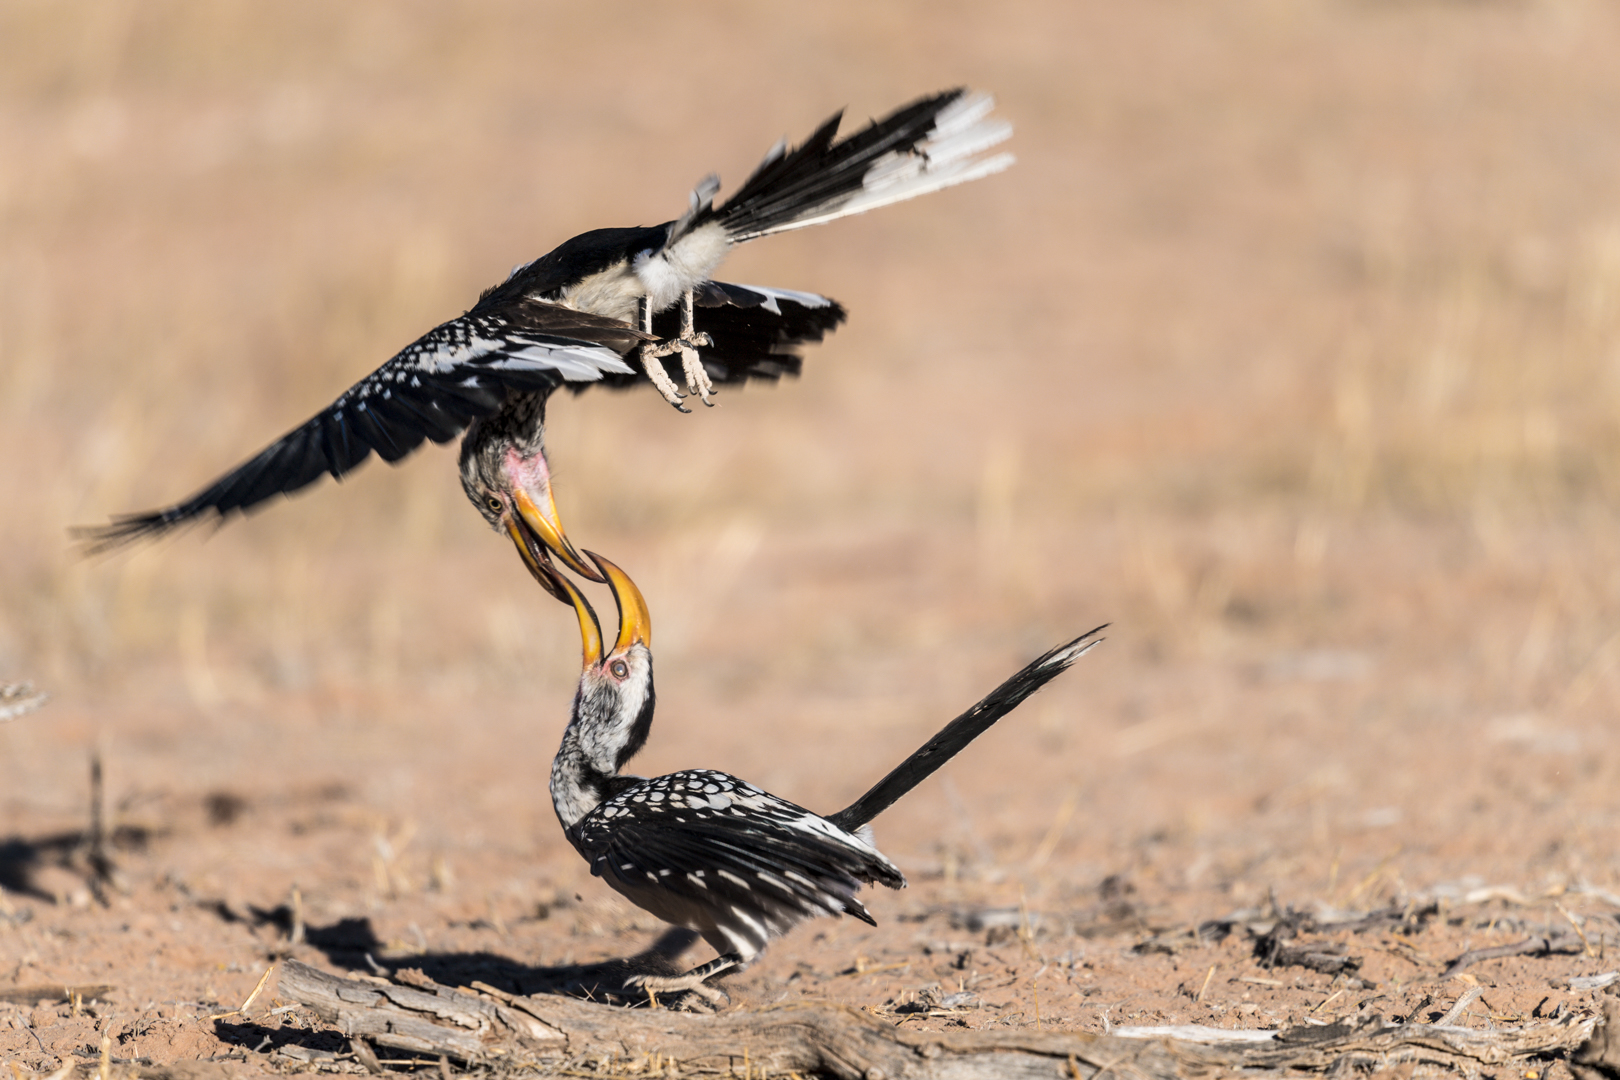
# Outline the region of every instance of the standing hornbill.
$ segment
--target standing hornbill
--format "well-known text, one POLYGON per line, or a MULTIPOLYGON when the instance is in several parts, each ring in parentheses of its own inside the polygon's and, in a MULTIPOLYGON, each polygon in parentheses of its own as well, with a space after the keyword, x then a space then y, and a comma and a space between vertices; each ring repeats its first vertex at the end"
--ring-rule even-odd
POLYGON ((671 371, 708 405, 713 383, 776 378, 799 371, 798 345, 819 341, 846 318, 843 306, 818 294, 713 281, 710 277, 733 244, 866 211, 988 175, 1010 166, 1012 155, 986 153, 1010 136, 1010 124, 990 118, 991 97, 956 89, 916 101, 844 139, 835 139, 842 114, 833 115, 796 149, 779 142, 733 196, 716 208, 719 180, 712 175, 698 184, 682 217, 658 226, 593 230, 574 237, 544 256, 516 268, 463 315, 431 330, 338 397, 330 406, 182 503, 77 531, 92 553, 148 538, 206 519, 219 520, 304 488, 326 474, 340 479, 374 452, 397 462, 427 439, 443 443, 463 432, 459 470, 466 495, 496 531, 508 533, 537 579, 550 551, 577 573, 595 579, 595 570, 569 544, 557 514, 543 442, 546 398, 565 383, 577 390, 598 382, 621 387, 648 378, 671 404, 684 411, 671 371))
POLYGON ((1039 657, 949 724, 850 806, 825 818, 725 773, 706 769, 685 770, 650 779, 620 772, 647 741, 655 707, 649 608, 626 573, 604 558, 587 552, 614 594, 619 614, 618 637, 608 649, 593 609, 572 582, 548 563, 540 571, 553 579, 548 591, 573 605, 583 640, 583 671, 549 782, 555 810, 568 839, 610 887, 665 922, 697 931, 720 955, 678 977, 635 975, 625 985, 649 993, 691 991, 715 1004, 725 997, 704 980, 751 963, 769 942, 808 917, 847 914, 876 925, 855 894, 863 883, 903 889, 905 876, 873 846, 868 823, 1101 640, 1098 628, 1039 657))

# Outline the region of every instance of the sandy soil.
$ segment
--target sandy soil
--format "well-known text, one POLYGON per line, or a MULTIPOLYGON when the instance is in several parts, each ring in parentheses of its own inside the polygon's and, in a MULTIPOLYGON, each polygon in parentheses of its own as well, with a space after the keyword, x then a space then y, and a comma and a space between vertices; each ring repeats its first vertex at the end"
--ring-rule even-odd
POLYGON ((1438 1016, 1477 984, 1462 1024, 1509 1026, 1595 1005, 1571 980, 1620 968, 1620 691, 1619 458, 1620 18, 1598 3, 1338 3, 819 6, 808 14, 713 3, 679 18, 631 7, 154 4, 0 7, 0 680, 34 679, 53 701, 0 729, 0 1056, 26 1071, 88 1061, 215 1062, 236 1073, 303 1070, 344 1044, 302 1011, 235 1013, 278 955, 341 970, 418 967, 437 978, 533 989, 650 947, 662 928, 596 883, 560 837, 544 784, 578 668, 573 625, 463 503, 448 451, 362 472, 222 530, 104 561, 76 559, 63 528, 179 497, 286 428, 519 262, 586 228, 667 219, 708 169, 735 183, 769 143, 846 103, 855 118, 964 80, 994 90, 1017 127, 1013 172, 923 201, 740 251, 727 275, 838 296, 853 315, 792 384, 725 394, 719 409, 678 417, 648 392, 557 400, 549 437, 570 535, 621 563, 646 591, 656 620, 660 710, 640 771, 720 767, 818 810, 839 808, 984 690, 1049 645, 1109 621, 1108 642, 876 823, 911 887, 868 898, 878 925, 809 923, 725 984, 737 1009, 803 996, 850 1003, 907 1026, 1295 1025, 1372 1008, 1391 1018, 1438 1016), (88 847, 90 758, 102 760, 114 879, 94 889, 88 847), (1447 968, 1464 953, 1541 937, 1552 951, 1447 968), (1314 969, 1275 951, 1312 944, 1314 969), (66 1002, 26 990, 88 987, 66 1002))

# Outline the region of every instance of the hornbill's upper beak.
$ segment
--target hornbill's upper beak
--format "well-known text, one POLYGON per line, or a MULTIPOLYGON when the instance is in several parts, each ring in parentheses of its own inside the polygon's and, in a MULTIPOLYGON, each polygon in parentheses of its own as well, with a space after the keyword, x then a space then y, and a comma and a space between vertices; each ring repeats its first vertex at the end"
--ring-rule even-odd
MULTIPOLYGON (((619 634, 609 656, 621 653, 638 643, 650 646, 651 623, 649 610, 643 595, 627 575, 613 563, 594 553, 586 552, 599 568, 614 595, 619 614, 619 634)), ((583 665, 586 669, 601 663, 604 658, 603 638, 598 620, 589 603, 569 579, 547 561, 535 575, 552 595, 574 607, 579 621, 583 648, 583 665)))
POLYGON ((600 570, 613 593, 619 613, 619 633, 613 652, 620 653, 637 643, 650 647, 651 625, 650 613, 644 597, 632 581, 619 567, 597 554, 586 552, 600 570))
POLYGON ((564 565, 590 580, 603 581, 601 573, 584 561, 568 539, 561 526, 556 507, 548 486, 540 489, 537 497, 520 486, 513 489, 513 501, 517 513, 506 515, 506 528, 525 563, 540 584, 560 600, 567 602, 567 597, 555 590, 555 576, 543 569, 550 566, 550 554, 554 553, 564 565))

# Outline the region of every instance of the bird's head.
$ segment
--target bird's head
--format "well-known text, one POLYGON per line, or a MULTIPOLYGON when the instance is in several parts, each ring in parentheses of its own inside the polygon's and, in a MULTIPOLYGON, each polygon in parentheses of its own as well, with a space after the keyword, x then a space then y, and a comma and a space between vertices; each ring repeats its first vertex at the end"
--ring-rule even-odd
POLYGON ((612 776, 645 744, 654 711, 655 697, 650 646, 651 624, 647 603, 637 587, 619 567, 598 555, 586 551, 614 595, 619 615, 618 635, 611 647, 607 646, 594 610, 571 581, 548 563, 540 571, 552 580, 547 590, 575 608, 582 640, 582 673, 575 702, 574 723, 579 724, 582 746, 598 770, 612 776))
POLYGON ((494 425, 485 425, 470 431, 461 446, 460 474, 465 494, 494 529, 509 536, 529 569, 539 583, 561 601, 568 602, 568 597, 556 589, 557 576, 552 570, 552 554, 566 566, 590 580, 601 581, 600 573, 579 555, 562 528, 553 496, 549 467, 537 432, 528 440, 520 439, 494 425))

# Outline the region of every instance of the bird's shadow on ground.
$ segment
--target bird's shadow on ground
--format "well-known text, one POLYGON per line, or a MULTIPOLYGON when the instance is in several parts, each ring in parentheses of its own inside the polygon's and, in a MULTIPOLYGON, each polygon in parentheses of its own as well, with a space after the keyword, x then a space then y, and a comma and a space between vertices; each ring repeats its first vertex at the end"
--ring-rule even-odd
POLYGON ((136 826, 120 826, 104 837, 99 852, 92 834, 85 830, 74 830, 30 838, 14 835, 0 839, 0 889, 6 894, 57 903, 67 899, 41 886, 36 879, 40 870, 52 866, 67 870, 84 878, 87 887, 93 891, 104 885, 111 871, 109 851, 134 852, 144 851, 155 835, 152 830, 136 826))
POLYGON ((55 896, 36 885, 34 878, 38 868, 48 864, 66 864, 75 852, 84 846, 85 836, 82 832, 75 831, 28 839, 16 835, 0 840, 0 889, 13 896, 25 896, 47 901, 55 901, 55 896))
POLYGON ((648 949, 633 956, 595 963, 546 966, 528 965, 491 952, 420 953, 402 954, 386 951, 367 918, 346 918, 325 927, 308 927, 303 940, 323 953, 329 964, 388 978, 403 970, 415 969, 442 986, 464 987, 479 981, 504 992, 522 995, 558 994, 617 1004, 645 1004, 646 998, 640 991, 626 992, 623 987, 625 979, 635 974, 677 975, 686 970, 676 960, 699 939, 693 931, 676 928, 667 929, 648 949))
MULTIPOLYGON (((671 927, 640 954, 597 963, 531 966, 491 952, 415 953, 403 956, 386 950, 367 918, 345 918, 324 927, 306 927, 303 940, 335 967, 410 983, 412 978, 395 979, 398 974, 414 969, 441 986, 464 989, 481 983, 507 993, 522 995, 563 995, 626 1008, 649 1004, 643 992, 624 989, 625 979, 636 974, 676 975, 685 970, 677 959, 700 939, 695 932, 671 927)), ((348 1042, 336 1033, 257 1023, 215 1021, 220 1039, 264 1054, 291 1047, 284 1055, 322 1064, 346 1052, 348 1042)), ((277 924, 292 932, 292 912, 281 906, 273 910, 252 909, 254 920, 277 924)))

